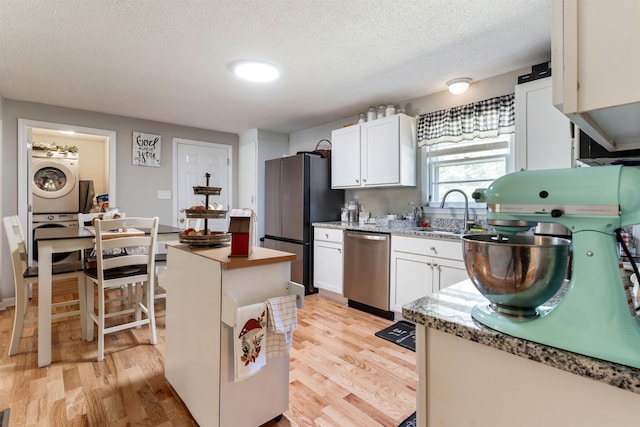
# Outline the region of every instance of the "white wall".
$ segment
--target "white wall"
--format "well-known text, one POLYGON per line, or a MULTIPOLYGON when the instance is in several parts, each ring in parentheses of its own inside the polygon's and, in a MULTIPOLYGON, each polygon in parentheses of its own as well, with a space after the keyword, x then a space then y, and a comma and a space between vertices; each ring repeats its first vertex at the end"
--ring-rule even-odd
MULTIPOLYGON (((473 83, 467 92, 461 95, 450 94, 447 90, 427 96, 411 99, 398 103, 397 107, 404 108, 408 115, 415 116, 442 109, 449 108, 515 92, 518 76, 529 73, 531 68, 525 68, 473 83)), ((345 200, 358 200, 363 206, 363 210, 370 211, 374 216, 388 213, 401 214, 409 207, 409 202, 422 202, 422 192, 420 182, 420 175, 422 170, 418 155, 417 171, 419 184, 414 188, 382 189, 350 190, 345 192, 345 200)), ((322 139, 331 139, 331 131, 351 123, 355 123, 360 111, 356 111, 353 116, 312 128, 296 132, 289 135, 290 153, 293 154, 298 151, 310 151, 314 149, 318 141, 322 139)))

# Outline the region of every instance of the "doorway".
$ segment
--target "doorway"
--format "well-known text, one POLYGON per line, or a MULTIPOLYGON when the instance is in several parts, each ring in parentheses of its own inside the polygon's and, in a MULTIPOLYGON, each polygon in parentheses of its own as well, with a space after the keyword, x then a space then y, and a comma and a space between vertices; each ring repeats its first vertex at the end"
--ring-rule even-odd
MULTIPOLYGON (((209 196, 209 204, 219 203, 228 211, 230 207, 232 190, 231 167, 232 147, 228 145, 178 138, 174 138, 173 142, 174 176, 174 187, 173 191, 176 196, 174 200, 174 225, 182 229, 188 226, 184 210, 192 206, 205 204, 204 196, 194 194, 192 186, 206 186, 205 174, 210 173, 209 186, 222 188, 219 196, 209 196)), ((228 231, 228 218, 222 219, 209 219, 207 226, 211 231, 228 231)), ((197 228, 202 228, 204 224, 198 224, 197 228)))
MULTIPOLYGON (((89 147, 92 142, 101 142, 100 148, 92 151, 91 155, 84 157, 93 161, 99 159, 105 166, 100 181, 105 184, 101 187, 108 189, 110 203, 115 206, 116 194, 116 175, 115 171, 116 157, 116 131, 84 127, 75 125, 39 121, 23 119, 18 119, 18 213, 23 230, 27 230, 27 235, 32 235, 33 226, 32 161, 34 135, 36 135, 39 141, 46 144, 56 138, 60 141, 65 141, 67 145, 74 145, 72 140, 84 141, 85 147, 89 147)), ((32 248, 28 248, 31 259, 32 248)))

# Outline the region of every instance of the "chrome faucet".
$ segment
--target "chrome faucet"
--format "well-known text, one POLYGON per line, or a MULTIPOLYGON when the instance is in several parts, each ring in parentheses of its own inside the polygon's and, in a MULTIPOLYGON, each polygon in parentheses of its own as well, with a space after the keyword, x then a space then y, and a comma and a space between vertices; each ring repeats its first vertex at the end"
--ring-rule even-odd
POLYGON ((446 199, 449 194, 453 192, 457 192, 463 195, 465 203, 464 208, 464 231, 469 231, 469 215, 468 198, 466 194, 461 190, 457 189, 451 189, 445 193, 442 199, 440 206, 440 208, 444 208, 445 202, 446 199))

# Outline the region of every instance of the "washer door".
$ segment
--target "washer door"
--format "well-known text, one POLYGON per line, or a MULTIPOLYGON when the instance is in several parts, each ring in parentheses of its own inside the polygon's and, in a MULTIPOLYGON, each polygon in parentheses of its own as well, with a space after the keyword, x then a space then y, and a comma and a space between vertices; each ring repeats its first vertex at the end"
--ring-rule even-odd
POLYGON ((64 196, 73 190, 76 184, 76 178, 73 172, 67 165, 62 162, 51 160, 43 160, 32 163, 34 171, 33 176, 32 190, 33 194, 43 198, 52 199, 56 199, 64 196))

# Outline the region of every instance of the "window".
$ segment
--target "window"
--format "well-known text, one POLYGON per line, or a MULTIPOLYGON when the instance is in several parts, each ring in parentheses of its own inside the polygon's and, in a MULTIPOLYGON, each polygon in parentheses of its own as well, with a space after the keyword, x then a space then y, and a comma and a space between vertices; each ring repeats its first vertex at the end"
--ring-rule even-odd
MULTIPOLYGON (((465 192, 471 204, 475 203, 471 196, 476 189, 486 187, 496 179, 513 170, 513 133, 490 139, 476 139, 468 141, 453 143, 445 143, 422 147, 423 169, 423 187, 426 193, 426 198, 431 206, 438 206, 446 192, 452 189, 459 189, 465 192)), ((456 198, 452 198, 450 202, 461 201, 459 194, 456 198)))

